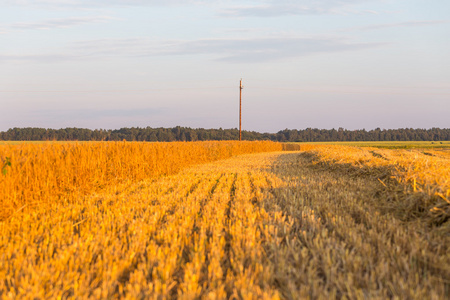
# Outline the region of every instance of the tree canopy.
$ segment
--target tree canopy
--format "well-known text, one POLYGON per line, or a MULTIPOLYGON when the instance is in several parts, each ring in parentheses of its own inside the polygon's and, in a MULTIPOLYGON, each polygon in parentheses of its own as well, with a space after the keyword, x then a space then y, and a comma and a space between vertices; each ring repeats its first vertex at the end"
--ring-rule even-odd
MULTIPOLYGON (((36 128, 13 128, 0 133, 0 140, 21 141, 44 141, 48 140, 65 141, 119 141, 123 140, 132 141, 157 141, 161 142, 178 141, 232 140, 236 140, 240 137, 238 129, 210 129, 182 127, 178 126, 173 128, 155 128, 147 127, 143 128, 137 127, 116 129, 116 130, 73 128, 54 129, 36 128)), ((366 130, 328 129, 307 128, 299 130, 293 129, 287 129, 274 133, 261 133, 253 131, 242 131, 243 140, 268 140, 284 142, 311 142, 346 141, 450 141, 450 129, 442 129, 438 128, 424 129, 403 128, 399 129, 382 129, 378 128, 367 131, 366 130)))

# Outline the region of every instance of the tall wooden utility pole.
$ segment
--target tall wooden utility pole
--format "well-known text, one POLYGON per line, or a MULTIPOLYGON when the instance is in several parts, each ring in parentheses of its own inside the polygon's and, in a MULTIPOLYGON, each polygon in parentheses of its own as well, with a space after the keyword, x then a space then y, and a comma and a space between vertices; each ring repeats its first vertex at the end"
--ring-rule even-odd
POLYGON ((242 83, 242 79, 241 77, 240 84, 240 97, 239 114, 239 141, 243 140, 242 139, 241 130, 242 132, 242 91, 243 87, 242 83))

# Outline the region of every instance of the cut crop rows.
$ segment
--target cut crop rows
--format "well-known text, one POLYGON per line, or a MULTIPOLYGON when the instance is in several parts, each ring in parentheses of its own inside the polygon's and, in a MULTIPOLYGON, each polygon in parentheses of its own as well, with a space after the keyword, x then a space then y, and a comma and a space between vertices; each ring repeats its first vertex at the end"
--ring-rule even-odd
POLYGON ((392 207, 395 199, 402 203, 404 197, 415 197, 423 192, 445 193, 445 181, 423 181, 424 175, 417 175, 414 190, 407 169, 399 168, 400 155, 396 151, 369 149, 362 154, 355 150, 347 149, 348 154, 319 147, 302 152, 278 152, 243 155, 185 168, 178 174, 107 186, 84 197, 82 201, 61 202, 57 205, 43 205, 17 212, 0 223, 0 298, 62 298, 197 299, 299 299, 306 298, 317 299, 364 298, 439 299, 447 297, 450 291, 450 266, 448 222, 426 222, 423 216, 401 217, 392 207))

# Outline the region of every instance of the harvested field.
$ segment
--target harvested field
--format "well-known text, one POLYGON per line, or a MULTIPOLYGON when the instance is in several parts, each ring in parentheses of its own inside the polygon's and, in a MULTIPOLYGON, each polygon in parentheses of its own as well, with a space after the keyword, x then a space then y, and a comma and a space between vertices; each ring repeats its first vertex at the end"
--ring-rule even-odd
MULTIPOLYGON (((417 173, 415 184, 399 158, 409 156, 389 150, 333 149, 315 146, 300 152, 279 152, 248 154, 185 168, 177 174, 117 183, 86 195, 82 201, 60 202, 54 205, 40 205, 18 211, 0 223, 0 298, 134 298, 297 299, 301 298, 322 299, 358 298, 445 299, 450 291, 450 239, 445 210, 447 181, 434 181, 432 167, 417 173), (420 195, 429 195, 422 207, 443 208, 439 223, 435 215, 406 209, 403 216, 398 212, 407 199, 422 199, 420 195), (433 192, 443 194, 437 197, 431 196, 433 192)), ((432 160, 448 166, 446 158, 422 155, 432 160)))

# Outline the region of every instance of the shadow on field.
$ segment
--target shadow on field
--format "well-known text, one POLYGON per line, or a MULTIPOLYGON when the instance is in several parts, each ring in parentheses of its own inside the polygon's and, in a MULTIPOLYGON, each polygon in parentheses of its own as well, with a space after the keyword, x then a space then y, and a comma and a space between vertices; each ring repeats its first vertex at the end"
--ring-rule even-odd
POLYGON ((424 223, 421 218, 398 218, 398 209, 390 212, 392 205, 402 200, 403 187, 390 180, 390 170, 381 168, 371 169, 357 168, 347 165, 318 163, 314 154, 303 152, 281 154, 269 171, 284 181, 285 185, 278 187, 269 182, 268 195, 264 203, 265 210, 272 214, 281 213, 285 216, 284 221, 273 225, 278 228, 273 242, 265 246, 268 258, 274 267, 273 283, 283 296, 288 299, 309 298, 393 298, 397 297, 409 299, 445 298, 450 292, 450 258, 447 251, 450 245, 449 236, 424 223))

